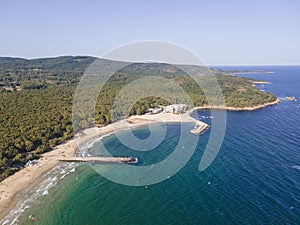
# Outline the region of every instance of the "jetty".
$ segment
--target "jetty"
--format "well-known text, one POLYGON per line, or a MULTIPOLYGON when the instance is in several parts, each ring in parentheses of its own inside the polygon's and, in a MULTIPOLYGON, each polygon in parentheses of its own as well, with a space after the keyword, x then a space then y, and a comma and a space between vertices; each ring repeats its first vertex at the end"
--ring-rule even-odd
POLYGON ((136 157, 112 157, 100 156, 98 157, 66 157, 58 159, 59 161, 70 162, 82 162, 99 163, 128 163, 133 164, 138 163, 138 158, 136 157))
POLYGON ((205 123, 201 123, 197 122, 194 128, 194 129, 191 130, 190 133, 195 134, 203 134, 209 127, 209 125, 205 123))

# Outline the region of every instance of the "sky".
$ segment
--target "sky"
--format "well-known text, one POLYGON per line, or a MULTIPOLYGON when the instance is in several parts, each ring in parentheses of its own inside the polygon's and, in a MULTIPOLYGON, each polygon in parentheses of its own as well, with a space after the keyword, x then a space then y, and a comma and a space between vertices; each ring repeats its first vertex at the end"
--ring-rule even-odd
POLYGON ((210 0, 186 1, 155 0, 147 1, 139 0, 117 1, 87 0, 83 1, 69 0, 0 0, 0 22, 1 26, 0 41, 0 56, 31 58, 48 57, 63 55, 88 55, 100 57, 111 50, 121 45, 144 40, 156 40, 170 42, 181 46, 195 53, 208 65, 245 65, 300 64, 300 1, 296 0, 210 0))

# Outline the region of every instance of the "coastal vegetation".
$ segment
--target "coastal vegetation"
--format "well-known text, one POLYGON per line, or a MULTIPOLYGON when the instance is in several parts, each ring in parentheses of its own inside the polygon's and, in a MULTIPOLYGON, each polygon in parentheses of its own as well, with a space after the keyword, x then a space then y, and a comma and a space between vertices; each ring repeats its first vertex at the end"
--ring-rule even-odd
MULTIPOLYGON (((12 58, 0 58, 0 135, 1 139, 0 146, 0 181, 12 174, 23 166, 28 160, 36 158, 42 153, 50 150, 58 144, 71 138, 74 134, 74 128, 72 122, 72 108, 74 93, 79 82, 88 66, 97 58, 81 56, 75 57, 67 56, 54 58, 29 60, 12 58)), ((182 87, 188 94, 193 102, 193 106, 200 106, 207 105, 208 101, 203 91, 195 81, 183 71, 172 65, 156 63, 136 63, 122 69, 113 75, 99 93, 95 110, 95 121, 91 120, 91 115, 78 114, 74 115, 73 120, 79 129, 86 129, 95 123, 100 126, 112 123, 113 101, 125 85, 133 81, 146 76, 160 76, 171 80, 182 87)), ((214 68, 213 72, 222 90, 225 100, 226 106, 243 108, 244 107, 251 107, 275 101, 276 97, 271 93, 263 92, 253 85, 253 80, 237 76, 227 75, 221 71, 214 68)), ((133 106, 129 114, 121 110, 114 116, 119 119, 132 115, 138 115, 146 113, 148 108, 171 103, 185 103, 183 99, 174 97, 171 102, 158 96, 150 96, 139 100, 133 106)), ((212 102, 220 97, 214 89, 203 74, 200 78, 201 86, 210 90, 212 102)))

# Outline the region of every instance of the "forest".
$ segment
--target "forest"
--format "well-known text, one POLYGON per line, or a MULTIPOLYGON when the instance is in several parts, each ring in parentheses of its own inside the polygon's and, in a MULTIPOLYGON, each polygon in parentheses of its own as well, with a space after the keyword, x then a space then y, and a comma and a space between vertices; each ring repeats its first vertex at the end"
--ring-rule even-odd
MULTIPOLYGON (((73 137, 75 131, 96 125, 101 126, 112 122, 112 115, 117 119, 122 119, 131 115, 147 113, 148 108, 173 103, 185 103, 185 99, 176 96, 176 92, 169 101, 159 96, 149 96, 135 101, 129 113, 122 109, 117 112, 113 107, 113 102, 124 86, 140 78, 153 76, 166 78, 179 85, 190 97, 194 106, 200 106, 208 104, 207 93, 204 94, 203 86, 210 90, 211 103, 218 99, 219 93, 211 85, 208 76, 199 74, 198 83, 184 71, 173 65, 158 63, 133 63, 116 72, 107 82, 99 93, 95 108, 95 112, 90 115, 82 114, 72 114, 73 99, 77 87, 86 70, 97 58, 87 56, 66 56, 62 57, 30 60, 4 57, 0 58, 0 139, 0 180, 4 179, 24 166, 26 161, 40 157, 40 154, 50 150, 60 143, 73 137)), ((223 71, 212 69, 211 71, 216 77, 225 99, 226 106, 239 107, 245 107, 258 105, 276 100, 276 96, 271 93, 263 92, 252 84, 253 80, 231 75, 223 71)), ((187 66, 187 70, 200 69, 193 66, 187 66)), ((136 90, 132 90, 132 95, 136 94, 136 90)), ((117 63, 111 60, 110 64, 117 63)))

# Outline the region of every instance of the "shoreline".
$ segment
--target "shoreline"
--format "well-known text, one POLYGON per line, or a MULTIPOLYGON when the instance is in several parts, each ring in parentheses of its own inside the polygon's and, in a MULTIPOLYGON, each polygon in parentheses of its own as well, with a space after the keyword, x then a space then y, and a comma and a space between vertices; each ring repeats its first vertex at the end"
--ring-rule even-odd
POLYGON ((277 98, 275 101, 258 105, 251 107, 236 107, 218 106, 212 106, 206 105, 199 107, 195 107, 191 110, 208 110, 212 109, 219 110, 236 111, 252 111, 267 107, 268 106, 276 105, 277 104, 281 102, 280 99, 277 98))
MULTIPOLYGON (((158 113, 160 114, 148 115, 140 115, 132 116, 128 118, 99 128, 95 127, 83 130, 80 134, 60 144, 50 151, 42 154, 40 159, 37 160, 35 165, 23 168, 19 171, 0 182, 0 222, 2 222, 13 209, 18 205, 19 201, 18 197, 29 190, 34 188, 39 185, 42 181, 41 179, 42 175, 48 172, 56 166, 59 162, 59 158, 75 156, 78 148, 90 140, 99 137, 126 129, 131 128, 135 128, 157 123, 169 123, 188 122, 202 124, 208 127, 206 123, 193 118, 188 114, 158 113)), ((277 99, 276 101, 252 107, 239 108, 216 106, 210 106, 194 107, 190 112, 197 110, 217 109, 235 111, 250 111, 255 110, 272 105, 278 104, 281 100, 277 99)))
POLYGON ((59 161, 58 159, 66 157, 74 157, 79 147, 92 139, 123 130, 130 128, 135 128, 152 124, 159 123, 197 122, 205 124, 204 122, 195 119, 185 114, 180 115, 168 113, 159 113, 161 114, 147 115, 133 116, 100 128, 94 127, 83 130, 80 134, 58 145, 51 151, 41 154, 41 158, 37 159, 35 165, 23 168, 19 171, 0 182, 0 222, 3 222, 10 212, 16 208, 20 201, 19 196, 25 193, 30 189, 36 188, 42 181, 42 175, 45 174, 58 165, 59 161))
POLYGON ((253 81, 252 84, 257 85, 266 84, 270 84, 270 82, 266 81, 253 81))

